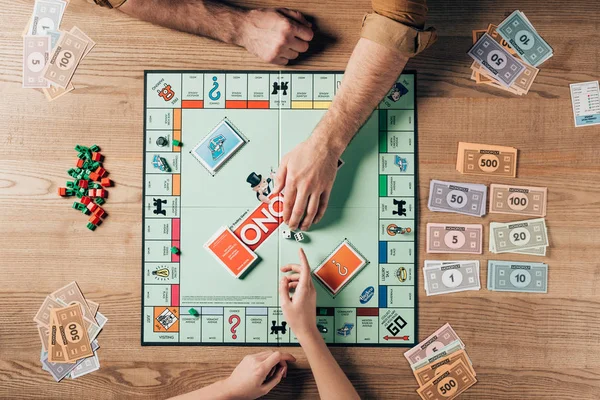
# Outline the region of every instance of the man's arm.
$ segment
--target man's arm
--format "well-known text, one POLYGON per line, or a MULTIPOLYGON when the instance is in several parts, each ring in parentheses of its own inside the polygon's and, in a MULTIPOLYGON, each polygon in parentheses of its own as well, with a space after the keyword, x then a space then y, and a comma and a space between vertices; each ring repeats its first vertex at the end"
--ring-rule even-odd
POLYGON ((220 2, 208 0, 127 0, 118 9, 137 18, 170 28, 218 40, 243 47, 265 61, 284 66, 291 60, 297 58, 299 54, 306 51, 313 36, 311 25, 300 12, 286 9, 263 9, 249 10, 236 7, 220 2))
POLYGON ((284 221, 293 231, 300 227, 303 231, 318 222, 324 215, 337 170, 337 162, 353 137, 394 82, 408 61, 408 57, 362 37, 355 48, 349 61, 340 87, 329 109, 308 139, 295 148, 282 159, 276 180, 279 190, 285 186, 284 207, 284 221), (305 209, 307 213, 300 225, 305 209))
POLYGON ((410 57, 428 47, 436 39, 435 30, 421 31, 427 9, 424 0, 372 0, 376 13, 365 16, 361 37, 352 54, 347 66, 341 86, 330 107, 309 138, 283 157, 277 176, 277 191, 285 189, 283 220, 292 230, 299 229, 305 230, 323 218, 337 171, 337 161, 353 137, 396 80, 410 57))

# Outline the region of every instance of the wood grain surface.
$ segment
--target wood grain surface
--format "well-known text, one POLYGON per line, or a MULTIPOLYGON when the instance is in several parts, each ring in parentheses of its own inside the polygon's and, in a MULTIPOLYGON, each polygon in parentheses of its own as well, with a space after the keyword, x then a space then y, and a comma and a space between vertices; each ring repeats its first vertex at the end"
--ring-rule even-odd
MULTIPOLYGON (((33 1, 0 0, 0 262, 0 398, 103 399, 160 399, 192 390, 226 376, 243 356, 260 348, 186 347, 140 347, 140 313, 143 69, 272 69, 242 49, 139 22, 116 11, 101 9, 82 0, 71 0, 62 24, 64 30, 76 25, 98 43, 74 75, 75 91, 51 103, 39 91, 22 89, 22 32, 32 11, 33 1), (39 364, 39 338, 32 319, 45 295, 75 279, 88 298, 100 303, 109 323, 99 337, 101 369, 78 380, 55 383, 39 364), (76 155, 72 149, 75 144, 99 144, 106 156, 105 165, 116 184, 106 208, 111 217, 95 233, 87 232, 83 218, 71 210, 71 202, 56 195, 57 186, 63 186, 76 155)), ((548 295, 536 295, 478 291, 426 298, 423 288, 419 288, 420 340, 448 321, 464 341, 480 381, 461 397, 465 399, 600 399, 600 135, 600 127, 574 128, 568 83, 600 79, 600 3, 596 1, 430 0, 430 22, 440 33, 438 44, 410 62, 408 68, 418 70, 418 114, 420 174, 420 261, 424 260, 424 227, 427 222, 467 222, 459 216, 428 212, 426 202, 430 178, 491 184, 485 177, 461 176, 454 168, 458 140, 513 146, 519 148, 518 179, 494 179, 496 183, 548 186, 549 194, 547 222, 551 245, 546 259, 511 254, 502 259, 543 261, 549 263, 550 277, 548 295), (517 7, 524 12, 554 50, 554 57, 544 63, 529 95, 520 97, 469 81, 471 59, 465 54, 471 44, 471 31, 499 22, 517 7)), ((290 69, 343 70, 358 37, 361 18, 370 8, 368 0, 297 0, 284 3, 313 17, 319 29, 313 52, 290 69)), ((416 383, 400 348, 333 348, 333 353, 364 399, 416 398, 416 383)), ((318 398, 315 383, 301 348, 288 349, 298 358, 287 379, 268 396, 272 398, 318 398)), ((282 1, 247 1, 249 7, 282 6, 282 1)), ((515 220, 512 216, 495 215, 483 218, 482 222, 515 220)), ((486 281, 486 260, 498 257, 485 252, 482 261, 482 282, 486 281)))

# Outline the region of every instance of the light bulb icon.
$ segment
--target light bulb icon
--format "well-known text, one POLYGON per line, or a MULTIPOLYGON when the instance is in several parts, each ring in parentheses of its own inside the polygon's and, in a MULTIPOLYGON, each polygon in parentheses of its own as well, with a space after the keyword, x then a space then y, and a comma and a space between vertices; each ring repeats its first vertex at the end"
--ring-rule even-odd
POLYGON ((155 271, 152 271, 152 275, 153 275, 166 278, 169 277, 169 269, 167 268, 162 268, 155 271))

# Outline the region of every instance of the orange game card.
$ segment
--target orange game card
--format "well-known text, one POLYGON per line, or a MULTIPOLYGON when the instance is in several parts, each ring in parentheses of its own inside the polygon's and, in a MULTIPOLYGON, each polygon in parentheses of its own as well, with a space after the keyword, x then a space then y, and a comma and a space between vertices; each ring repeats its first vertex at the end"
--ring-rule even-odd
POLYGON ((204 246, 234 277, 239 278, 257 259, 257 255, 252 251, 227 227, 222 227, 214 234, 204 246))
POLYGON ((335 296, 357 273, 369 263, 346 239, 313 271, 313 275, 335 296))

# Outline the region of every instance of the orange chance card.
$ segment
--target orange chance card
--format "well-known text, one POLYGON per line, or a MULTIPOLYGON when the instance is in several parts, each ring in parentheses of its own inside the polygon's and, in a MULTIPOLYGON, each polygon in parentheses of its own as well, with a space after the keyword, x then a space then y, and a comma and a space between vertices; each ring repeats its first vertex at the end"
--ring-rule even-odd
POLYGON ((346 239, 313 271, 313 275, 335 296, 357 273, 369 263, 346 239))
POLYGON ((204 246, 234 277, 239 278, 257 259, 257 255, 252 251, 227 227, 222 227, 212 236, 204 246))

